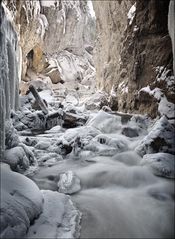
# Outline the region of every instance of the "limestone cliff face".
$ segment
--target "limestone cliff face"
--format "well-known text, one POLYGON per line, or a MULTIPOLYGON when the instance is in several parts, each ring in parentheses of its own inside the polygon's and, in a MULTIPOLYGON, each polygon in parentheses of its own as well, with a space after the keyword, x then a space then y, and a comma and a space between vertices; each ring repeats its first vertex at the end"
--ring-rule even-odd
POLYGON ((129 0, 124 1, 93 1, 94 8, 97 20, 97 39, 95 61, 97 72, 97 87, 110 93, 111 90, 116 93, 116 96, 118 104, 118 110, 136 112, 147 113, 153 117, 157 116, 158 108, 158 101, 153 95, 140 91, 143 87, 150 86, 150 91, 159 88, 170 102, 174 100, 173 86, 169 87, 164 79, 172 79, 172 47, 170 38, 168 32, 168 15, 169 1, 159 0, 149 0, 151 1, 139 0, 135 1, 129 0))
POLYGON ((46 17, 48 21, 48 29, 46 32, 44 39, 44 52, 49 54, 53 54, 67 49, 67 50, 79 55, 83 54, 86 47, 90 45, 93 46, 95 38, 94 37, 95 28, 94 27, 94 22, 90 16, 89 10, 86 1, 81 1, 56 1, 54 7, 53 5, 49 5, 44 1, 41 2, 42 8, 42 12, 46 17), (89 36, 85 37, 88 32, 89 36))
POLYGON ((91 78, 94 71, 92 56, 92 52, 94 44, 95 38, 95 19, 91 15, 91 13, 87 1, 80 1, 75 0, 73 1, 41 1, 41 12, 45 15, 48 22, 48 28, 45 34, 44 39, 43 51, 48 61, 48 69, 45 70, 51 78, 53 83, 57 83, 62 80, 62 81, 67 82, 73 86, 73 83, 76 88, 77 82, 91 78), (57 73, 55 75, 55 69, 57 69, 57 73), (54 75, 52 73, 54 70, 54 75))
POLYGON ((32 80, 27 70, 29 69, 38 74, 50 71, 48 75, 51 79, 53 83, 57 83, 61 80, 65 81, 70 79, 74 80, 78 79, 87 78, 90 72, 86 70, 91 68, 90 77, 94 71, 92 57, 92 53, 95 36, 95 20, 92 16, 87 1, 81 1, 77 0, 71 1, 45 0, 35 0, 17 1, 13 0, 9 1, 4 0, 4 3, 11 13, 14 25, 18 34, 18 39, 21 51, 20 58, 21 68, 19 74, 22 80, 27 81, 32 80), (52 63, 50 65, 50 59, 52 63))

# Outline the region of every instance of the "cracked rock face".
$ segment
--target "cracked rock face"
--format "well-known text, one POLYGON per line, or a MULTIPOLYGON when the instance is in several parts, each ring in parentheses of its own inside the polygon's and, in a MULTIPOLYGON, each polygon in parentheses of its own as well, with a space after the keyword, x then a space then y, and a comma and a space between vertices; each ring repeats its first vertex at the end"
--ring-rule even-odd
MULTIPOLYGON (((97 73, 97 87, 110 93, 115 92, 118 103, 116 106, 121 111, 147 113, 154 118, 158 111, 158 100, 147 94, 145 100, 139 98, 138 91, 149 84, 152 90, 158 87, 164 90, 163 92, 170 102, 174 102, 174 93, 168 86, 164 84, 166 80, 160 79, 165 69, 169 72, 169 76, 173 77, 172 66, 173 59, 172 54, 172 46, 170 37, 168 33, 168 21, 169 1, 157 0, 151 0, 149 1, 139 0, 134 1, 130 0, 125 1, 93 1, 93 4, 96 15, 97 35, 95 62, 97 73), (157 69, 162 66, 162 72, 158 72, 157 69)), ((171 29, 173 24, 173 8, 171 5, 171 17, 169 17, 169 24, 171 29)), ((170 30, 169 29, 171 37, 174 30, 170 30)))

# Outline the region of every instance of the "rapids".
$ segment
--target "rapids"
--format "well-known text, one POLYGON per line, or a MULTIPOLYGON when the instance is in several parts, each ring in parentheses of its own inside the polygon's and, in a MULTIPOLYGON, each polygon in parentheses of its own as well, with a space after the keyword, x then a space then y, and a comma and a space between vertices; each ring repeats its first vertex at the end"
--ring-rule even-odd
MULTIPOLYGON (((81 233, 80 238, 174 238, 174 210, 174 180, 155 176, 149 167, 140 165, 141 158, 134 150, 139 141, 145 136, 141 135, 132 139, 121 134, 120 130, 118 129, 112 133, 104 134, 103 135, 110 137, 114 140, 116 139, 123 140, 128 144, 122 152, 115 153, 112 157, 109 149, 110 156, 104 154, 100 156, 99 151, 92 154, 85 151, 81 150, 78 155, 69 154, 66 158, 52 165, 46 166, 47 165, 40 166, 38 171, 31 178, 36 182, 40 189, 49 189, 54 191, 58 190, 57 184, 60 178, 60 174, 70 170, 74 172, 80 180, 81 190, 70 195, 72 200, 77 208, 82 212, 81 227, 81 233)), ((51 131, 46 134, 46 139, 56 137, 51 131)), ((83 127, 78 130, 83 134, 83 127)), ((72 133, 78 129, 71 129, 72 133)), ((72 135, 68 131, 67 135, 72 135)), ((103 140, 100 146, 103 146, 103 140)), ((39 136, 44 139, 43 135, 39 136)), ((66 132, 62 134, 66 135, 66 132)))

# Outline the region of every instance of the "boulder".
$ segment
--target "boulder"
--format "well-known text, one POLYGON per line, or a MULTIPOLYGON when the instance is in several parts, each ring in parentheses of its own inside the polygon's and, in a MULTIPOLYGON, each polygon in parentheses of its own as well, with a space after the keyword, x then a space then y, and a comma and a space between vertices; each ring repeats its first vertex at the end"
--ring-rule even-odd
POLYGON ((169 178, 175 178, 175 160, 174 155, 166 153, 156 153, 154 154, 147 154, 143 156, 143 158, 140 163, 142 166, 146 166, 150 168, 152 168, 151 169, 155 175, 164 177, 169 178))
POLYGON ((161 152, 175 154, 175 140, 174 136, 175 132, 175 128, 171 125, 165 116, 164 116, 157 120, 150 131, 147 136, 143 138, 143 139, 135 149, 138 154, 142 156, 146 155, 144 154, 149 154, 161 152))

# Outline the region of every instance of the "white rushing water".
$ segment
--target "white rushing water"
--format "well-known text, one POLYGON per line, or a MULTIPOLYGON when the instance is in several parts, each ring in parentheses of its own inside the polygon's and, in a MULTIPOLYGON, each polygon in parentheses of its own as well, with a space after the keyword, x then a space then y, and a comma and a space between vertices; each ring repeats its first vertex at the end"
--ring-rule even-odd
POLYGON ((55 191, 60 191, 70 194, 75 206, 82 212, 81 229, 81 238, 174 238, 174 180, 155 176, 150 167, 144 166, 141 163, 142 158, 133 150, 148 133, 145 121, 141 128, 141 123, 128 122, 123 125, 120 117, 111 115, 104 112, 91 114, 91 118, 86 125, 79 128, 71 129, 63 132, 60 127, 55 127, 43 135, 38 135, 37 140, 44 142, 49 141, 55 142, 61 139, 69 143, 79 136, 84 144, 84 146, 76 149, 66 156, 65 160, 57 161, 52 160, 48 153, 53 147, 49 146, 49 150, 39 150, 35 148, 34 152, 38 154, 40 158, 44 157, 45 161, 33 177, 33 179, 41 189, 49 189, 55 191), (121 134, 123 127, 130 126, 138 132, 138 136, 131 138, 121 134), (64 188, 59 189, 58 186, 64 188), (46 161, 46 155, 48 156, 46 161))

